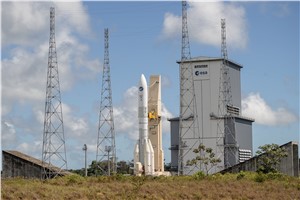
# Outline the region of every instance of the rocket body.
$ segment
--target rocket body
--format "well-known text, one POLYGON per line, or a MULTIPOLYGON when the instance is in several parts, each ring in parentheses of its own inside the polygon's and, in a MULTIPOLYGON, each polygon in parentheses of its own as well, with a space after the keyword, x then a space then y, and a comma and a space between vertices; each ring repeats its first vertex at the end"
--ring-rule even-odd
MULTIPOLYGON (((143 168, 145 175, 153 175, 154 173, 154 151, 150 140, 148 136, 148 88, 146 80, 144 75, 142 73, 140 80, 138 88, 138 110, 139 132, 139 138, 135 147, 134 152, 134 159, 135 167, 138 162, 143 166, 143 168)), ((135 171, 136 175, 138 173, 136 169, 135 171)))

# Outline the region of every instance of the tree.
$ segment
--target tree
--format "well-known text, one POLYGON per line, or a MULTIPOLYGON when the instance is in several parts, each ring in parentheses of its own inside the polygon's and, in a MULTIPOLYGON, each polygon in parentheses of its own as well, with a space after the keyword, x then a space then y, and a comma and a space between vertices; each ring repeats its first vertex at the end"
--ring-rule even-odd
POLYGON ((164 170, 167 171, 171 171, 171 163, 164 163, 164 170))
POLYGON ((197 155, 196 158, 187 161, 187 164, 188 166, 197 165, 199 161, 201 163, 199 164, 204 164, 205 169, 207 176, 210 170, 219 163, 221 162, 221 159, 219 158, 215 158, 215 154, 212 149, 213 148, 206 148, 205 145, 201 144, 197 148, 192 151, 197 155))
POLYGON ((85 169, 83 168, 81 169, 69 169, 68 171, 72 173, 79 174, 77 175, 84 176, 85 174, 85 169))
POLYGON ((258 157, 258 172, 267 173, 273 172, 274 173, 278 172, 277 168, 280 163, 282 158, 287 157, 288 154, 287 153, 286 149, 283 148, 276 144, 265 144, 267 145, 259 146, 258 149, 259 149, 256 153, 256 155, 260 155, 258 157))
POLYGON ((88 176, 92 176, 103 175, 103 170, 102 172, 101 168, 105 168, 107 165, 106 163, 102 162, 98 162, 95 160, 93 160, 91 164, 91 166, 90 164, 87 170, 88 170, 88 176))
POLYGON ((129 161, 125 162, 127 161, 121 161, 117 162, 117 173, 120 174, 131 174, 133 173, 133 169, 131 167, 131 162, 129 161))

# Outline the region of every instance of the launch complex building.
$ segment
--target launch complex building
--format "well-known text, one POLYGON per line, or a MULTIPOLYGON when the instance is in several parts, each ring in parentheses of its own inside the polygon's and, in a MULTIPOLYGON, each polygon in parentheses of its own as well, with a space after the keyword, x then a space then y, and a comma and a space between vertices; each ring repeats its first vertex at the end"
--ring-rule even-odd
MULTIPOLYGON (((183 175, 190 175, 203 169, 200 164, 197 166, 188 166, 187 164, 188 160, 191 160, 197 156, 193 151, 201 143, 208 148, 212 148, 218 157, 218 152, 219 146, 224 148, 233 142, 229 140, 235 140, 234 153, 236 156, 228 158, 231 166, 243 161, 252 157, 252 125, 254 119, 243 117, 241 111, 241 77, 240 73, 243 66, 228 59, 228 64, 232 98, 232 106, 227 106, 226 108, 228 113, 232 114, 234 120, 235 132, 231 139, 227 140, 220 140, 217 135, 218 121, 222 121, 220 125, 224 127, 224 119, 220 119, 218 116, 218 107, 220 80, 220 69, 223 60, 222 58, 208 57, 196 57, 182 63, 183 65, 190 65, 193 69, 193 76, 195 96, 195 109, 197 116, 195 126, 197 126, 197 130, 194 134, 191 130, 185 137, 183 153, 183 175)), ((169 119, 171 126, 171 168, 173 172, 178 172, 179 146, 179 118, 173 118, 169 119)), ((208 173, 214 173, 226 168, 223 157, 229 156, 223 150, 219 156, 222 161, 219 165, 210 169, 208 173)), ((178 64, 181 64, 179 60, 178 64)))

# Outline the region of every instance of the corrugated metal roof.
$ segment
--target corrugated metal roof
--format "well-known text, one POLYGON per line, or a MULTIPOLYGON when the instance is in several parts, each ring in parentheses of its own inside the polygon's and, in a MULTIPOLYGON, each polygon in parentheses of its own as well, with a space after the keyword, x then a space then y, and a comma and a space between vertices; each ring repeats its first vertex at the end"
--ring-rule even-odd
POLYGON ((18 151, 10 150, 3 150, 4 153, 10 154, 14 156, 27 161, 37 165, 41 167, 44 167, 54 172, 59 173, 63 175, 72 174, 72 173, 61 169, 53 165, 46 164, 42 162, 42 161, 31 156, 25 154, 18 151))
POLYGON ((5 152, 9 154, 13 155, 22 159, 33 163, 37 165, 42 166, 42 161, 33 157, 30 156, 17 151, 10 150, 4 151, 3 149, 3 152, 5 152))

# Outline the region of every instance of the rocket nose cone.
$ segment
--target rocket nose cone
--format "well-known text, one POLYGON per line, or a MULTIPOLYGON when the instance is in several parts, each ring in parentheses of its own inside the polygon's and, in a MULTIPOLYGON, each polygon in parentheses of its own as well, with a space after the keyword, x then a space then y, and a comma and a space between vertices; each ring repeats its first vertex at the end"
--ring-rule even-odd
POLYGON ((140 77, 141 82, 142 82, 146 81, 146 79, 144 75, 145 74, 141 74, 141 79, 140 77))
POLYGON ((141 74, 140 82, 140 86, 143 86, 141 87, 146 88, 147 84, 146 79, 144 75, 145 74, 141 74))

